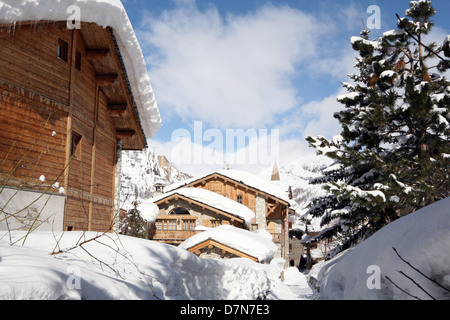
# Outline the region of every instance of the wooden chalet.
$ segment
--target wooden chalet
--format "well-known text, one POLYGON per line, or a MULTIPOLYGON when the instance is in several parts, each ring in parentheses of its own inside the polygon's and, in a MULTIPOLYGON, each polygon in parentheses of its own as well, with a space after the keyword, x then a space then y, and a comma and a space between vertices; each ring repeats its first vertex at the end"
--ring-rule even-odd
POLYGON ((182 188, 160 196, 154 200, 160 211, 158 215, 150 237, 152 240, 177 245, 194 235, 200 232, 199 227, 213 228, 223 225, 230 225, 239 228, 248 229, 249 223, 255 216, 251 210, 243 205, 217 194, 204 189, 192 188, 182 188))
MULTIPOLYGON (((261 229, 265 229, 272 235, 273 241, 278 247, 278 256, 285 258, 289 257, 288 215, 293 213, 293 210, 289 208, 289 198, 286 192, 274 184, 270 182, 241 171, 233 170, 222 170, 198 178, 194 178, 175 186, 165 188, 167 192, 184 188, 198 188, 210 191, 239 203, 253 211, 255 216, 248 229, 252 230, 261 229), (242 179, 239 177, 245 177, 249 179, 242 179)), ((169 224, 172 218, 175 219, 171 211, 167 212, 167 208, 170 204, 161 200, 156 202, 161 210, 156 221, 156 234, 162 236, 154 239, 160 241, 164 241, 165 234, 158 230, 169 224)), ((196 225, 214 227, 225 224, 230 224, 244 229, 242 222, 235 218, 231 220, 226 215, 218 213, 215 220, 209 217, 196 225)), ((191 229, 191 233, 182 234, 178 233, 179 238, 177 242, 184 240, 193 233, 191 229)), ((184 207, 180 205, 178 208, 186 213, 190 212, 189 207, 184 207)), ((189 205, 194 204, 198 206, 192 199, 183 199, 189 205)), ((182 219, 192 219, 191 215, 185 215, 182 219)), ((176 228, 172 233, 176 235, 176 228)))
MULTIPOLYGON (((48 230, 80 230, 107 231, 112 229, 117 193, 116 183, 117 163, 121 150, 143 150, 146 146, 146 135, 140 119, 142 111, 137 108, 133 95, 137 94, 136 89, 130 86, 127 73, 133 72, 125 67, 113 28, 82 22, 80 29, 67 29, 67 21, 23 21, 19 23, 0 25, 0 186, 6 186, 5 190, 10 190, 9 196, 4 192, 0 196, 15 198, 16 205, 0 216, 0 229, 10 228, 14 224, 18 224, 20 229, 31 227, 23 224, 26 217, 35 227, 39 226, 48 230), (46 203, 39 205, 31 199, 29 204, 22 200, 33 194, 39 199, 42 194, 51 194, 46 203), (23 212, 16 212, 29 205, 23 212)), ((0 202, 6 203, 8 199, 0 198, 0 202)))

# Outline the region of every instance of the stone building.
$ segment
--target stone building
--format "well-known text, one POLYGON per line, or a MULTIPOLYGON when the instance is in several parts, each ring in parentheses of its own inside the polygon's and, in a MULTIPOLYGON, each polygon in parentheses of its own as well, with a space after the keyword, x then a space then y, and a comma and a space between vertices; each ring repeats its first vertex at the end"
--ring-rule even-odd
POLYGON ((160 207, 160 213, 157 217, 155 225, 155 233, 162 236, 154 240, 166 242, 180 242, 195 234, 203 227, 216 227, 225 224, 252 231, 259 229, 265 230, 271 235, 273 243, 277 245, 277 257, 289 258, 288 215, 293 213, 289 203, 289 195, 286 191, 270 181, 246 172, 237 170, 220 170, 207 175, 190 179, 178 184, 165 187, 166 193, 153 201, 160 207), (209 191, 210 199, 214 199, 208 205, 194 198, 194 191, 189 194, 182 194, 186 188, 191 190, 198 189, 209 191), (229 204, 233 203, 240 205, 241 209, 232 208, 229 212, 216 208, 225 202, 229 204), (242 217, 244 211, 254 214, 246 218, 242 217), (194 230, 184 230, 189 223, 194 226, 194 230), (170 239, 173 235, 177 235, 177 239, 170 239), (161 231, 170 231, 164 235, 161 231))

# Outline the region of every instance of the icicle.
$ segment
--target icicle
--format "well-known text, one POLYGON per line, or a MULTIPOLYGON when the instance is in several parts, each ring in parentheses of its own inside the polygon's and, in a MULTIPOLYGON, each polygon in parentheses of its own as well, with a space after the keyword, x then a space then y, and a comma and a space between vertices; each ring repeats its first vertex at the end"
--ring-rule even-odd
POLYGON ((15 37, 16 27, 16 21, 14 21, 13 26, 12 40, 14 41, 15 37))

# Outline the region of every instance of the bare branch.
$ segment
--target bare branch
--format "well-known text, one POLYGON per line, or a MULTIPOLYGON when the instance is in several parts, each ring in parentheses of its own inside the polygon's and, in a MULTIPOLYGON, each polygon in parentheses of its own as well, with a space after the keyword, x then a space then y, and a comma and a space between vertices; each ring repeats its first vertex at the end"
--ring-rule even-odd
POLYGON ((414 270, 426 278, 440 287, 446 291, 450 293, 450 289, 447 288, 439 283, 434 279, 431 278, 415 267, 409 262, 407 261, 400 255, 395 247, 393 247, 394 252, 396 253, 399 258, 414 270))
POLYGON ((401 288, 395 283, 387 276, 384 277, 389 281, 397 288, 401 291, 408 295, 409 296, 410 296, 418 300, 422 300, 416 296, 413 295, 401 288))

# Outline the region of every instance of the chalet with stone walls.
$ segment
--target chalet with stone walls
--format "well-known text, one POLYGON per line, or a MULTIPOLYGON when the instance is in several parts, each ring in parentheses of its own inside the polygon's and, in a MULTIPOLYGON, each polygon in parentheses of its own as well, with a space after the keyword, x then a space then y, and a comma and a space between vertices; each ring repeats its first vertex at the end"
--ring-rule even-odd
POLYGON ((142 54, 125 11, 119 1, 72 1, 81 11, 79 28, 69 28, 67 8, 62 3, 48 0, 32 2, 0 0, 0 189, 0 230, 39 228, 43 230, 68 231, 77 230, 107 231, 112 229, 118 196, 117 181, 121 150, 143 150, 146 146, 146 141, 158 131, 160 124, 159 112, 156 105, 142 54), (115 22, 102 21, 102 17, 114 15, 115 22))
POLYGON ((185 240, 206 228, 212 228, 224 225, 229 225, 243 229, 248 229, 255 216, 254 212, 247 207, 237 202, 205 189, 185 187, 169 192, 158 197, 153 200, 159 209, 151 239, 157 241, 178 245, 185 240))
MULTIPOLYGON (((252 231, 259 229, 267 230, 278 249, 277 256, 285 258, 289 257, 288 215, 294 212, 290 209, 289 196, 287 192, 272 182, 240 170, 221 170, 204 176, 190 179, 178 184, 166 187, 165 190, 171 197, 162 200, 160 196, 154 201, 160 207, 160 213, 156 220, 156 234, 163 234, 159 231, 172 223, 171 229, 175 229, 175 222, 169 222, 171 218, 182 212, 183 219, 195 219, 195 227, 216 227, 222 225, 230 225, 252 231), (246 225, 238 218, 218 212, 199 204, 189 195, 185 197, 173 195, 175 191, 182 192, 185 188, 194 189, 202 189, 221 196, 221 197, 244 206, 254 214, 253 218, 246 225)), ((188 236, 195 233, 192 229, 190 234, 182 235, 177 241, 185 240, 188 236)), ((161 238, 153 238, 159 241, 166 241, 161 238)))

